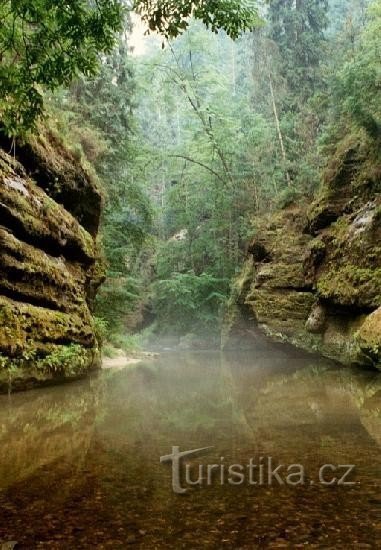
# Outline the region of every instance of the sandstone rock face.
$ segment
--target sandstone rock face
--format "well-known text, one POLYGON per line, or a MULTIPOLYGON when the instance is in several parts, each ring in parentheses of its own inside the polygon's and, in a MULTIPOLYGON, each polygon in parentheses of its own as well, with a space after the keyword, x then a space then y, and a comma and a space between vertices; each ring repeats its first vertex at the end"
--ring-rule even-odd
MULTIPOLYGON (((357 363, 381 368, 381 163, 365 136, 356 136, 341 144, 333 161, 327 168, 319 195, 312 206, 297 205, 263 218, 256 226, 256 233, 249 247, 249 255, 241 277, 236 282, 235 301, 239 308, 249 307, 257 326, 277 340, 286 341, 306 350, 317 352, 346 364, 357 363)), ((230 325, 233 334, 236 321, 233 314, 230 325)))
POLYGON ((0 148, 0 392, 12 389, 25 389, 37 384, 77 377, 98 364, 98 350, 91 313, 91 302, 103 277, 102 269, 95 240, 100 216, 101 195, 91 177, 75 158, 51 135, 47 134, 19 148, 16 159, 0 148))

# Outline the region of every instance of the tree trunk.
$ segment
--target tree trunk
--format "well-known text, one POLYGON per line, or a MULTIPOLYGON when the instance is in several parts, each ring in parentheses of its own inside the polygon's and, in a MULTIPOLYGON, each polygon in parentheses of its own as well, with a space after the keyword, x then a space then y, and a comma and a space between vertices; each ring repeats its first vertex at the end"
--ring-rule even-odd
MULTIPOLYGON (((272 79, 270 71, 268 74, 272 103, 273 111, 279 140, 282 156, 283 161, 286 168, 287 161, 286 151, 285 149, 284 142, 281 130, 278 112, 276 104, 273 84, 272 79)), ((291 187, 291 180, 290 175, 288 170, 286 169, 286 178, 288 187, 291 187)))

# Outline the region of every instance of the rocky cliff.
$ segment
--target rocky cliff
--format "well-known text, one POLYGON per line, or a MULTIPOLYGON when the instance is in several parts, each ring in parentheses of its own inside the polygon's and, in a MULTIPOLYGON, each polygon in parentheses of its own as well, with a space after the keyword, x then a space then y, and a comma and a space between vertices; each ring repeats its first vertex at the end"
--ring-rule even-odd
POLYGON ((381 164, 377 147, 362 133, 347 138, 341 144, 325 172, 319 193, 312 205, 294 205, 263 218, 256 223, 255 234, 248 249, 248 256, 243 270, 236 282, 232 306, 228 318, 224 344, 228 348, 233 339, 247 334, 251 330, 249 320, 273 338, 287 342, 310 351, 315 351, 346 364, 356 363, 381 368, 381 164))
POLYGON ((98 349, 91 312, 91 304, 103 276, 96 241, 102 198, 93 179, 80 163, 52 133, 46 132, 22 145, 17 145, 16 154, 8 154, 10 144, 3 140, 0 151, 0 391, 27 388, 37 384, 77 377, 98 364, 98 349))

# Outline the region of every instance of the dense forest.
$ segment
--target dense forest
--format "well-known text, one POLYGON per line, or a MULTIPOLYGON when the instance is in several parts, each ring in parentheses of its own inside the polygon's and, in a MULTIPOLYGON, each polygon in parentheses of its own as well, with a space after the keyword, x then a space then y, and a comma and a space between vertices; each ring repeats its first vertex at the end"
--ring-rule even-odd
POLYGON ((78 0, 64 10, 52 9, 48 0, 1 5, 3 25, 0 38, 3 54, 0 108, 3 131, 11 151, 17 154, 18 143, 42 124, 54 131, 78 159, 95 175, 104 199, 100 238, 107 275, 96 301, 96 324, 100 338, 119 348, 139 346, 138 332, 148 339, 169 334, 191 340, 206 334, 217 342, 234 278, 240 270, 257 223, 263 214, 297 204, 309 204, 318 191, 323 169, 344 136, 366 134, 377 143, 380 136, 380 47, 381 3, 377 0, 273 0, 255 3, 218 2, 207 8, 204 2, 185 2, 175 10, 171 3, 99 1, 95 11, 85 8, 86 3, 78 0))
POLYGON ((106 191, 106 204, 102 229, 102 241, 107 262, 107 280, 98 297, 97 316, 107 338, 120 345, 135 345, 126 335, 154 322, 149 333, 187 335, 217 334, 230 292, 231 281, 241 267, 257 219, 265 212, 284 208, 291 204, 311 201, 318 188, 322 171, 338 142, 349 133, 366 132, 377 139, 380 131, 379 72, 381 3, 358 0, 293 2, 274 0, 258 6, 256 28, 234 40, 225 32, 210 33, 201 22, 192 22, 178 38, 152 36, 140 37, 144 51, 136 53, 133 48, 133 23, 128 16, 119 35, 117 48, 102 58, 99 74, 93 79, 82 77, 67 89, 49 98, 49 109, 56 121, 58 130, 95 169, 106 191))

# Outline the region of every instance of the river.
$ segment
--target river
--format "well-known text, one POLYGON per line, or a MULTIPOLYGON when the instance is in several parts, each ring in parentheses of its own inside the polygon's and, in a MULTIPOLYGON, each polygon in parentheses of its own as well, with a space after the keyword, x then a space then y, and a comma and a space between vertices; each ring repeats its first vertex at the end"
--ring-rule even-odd
POLYGON ((250 548, 376 548, 381 546, 381 376, 375 372, 343 367, 282 348, 265 346, 253 351, 228 353, 212 352, 167 353, 126 369, 102 371, 99 375, 76 383, 0 397, 0 542, 17 541, 17 548, 85 549, 90 548, 250 548), (160 457, 178 452, 172 447, 179 447, 179 452, 208 447, 179 461, 160 461, 160 457))

